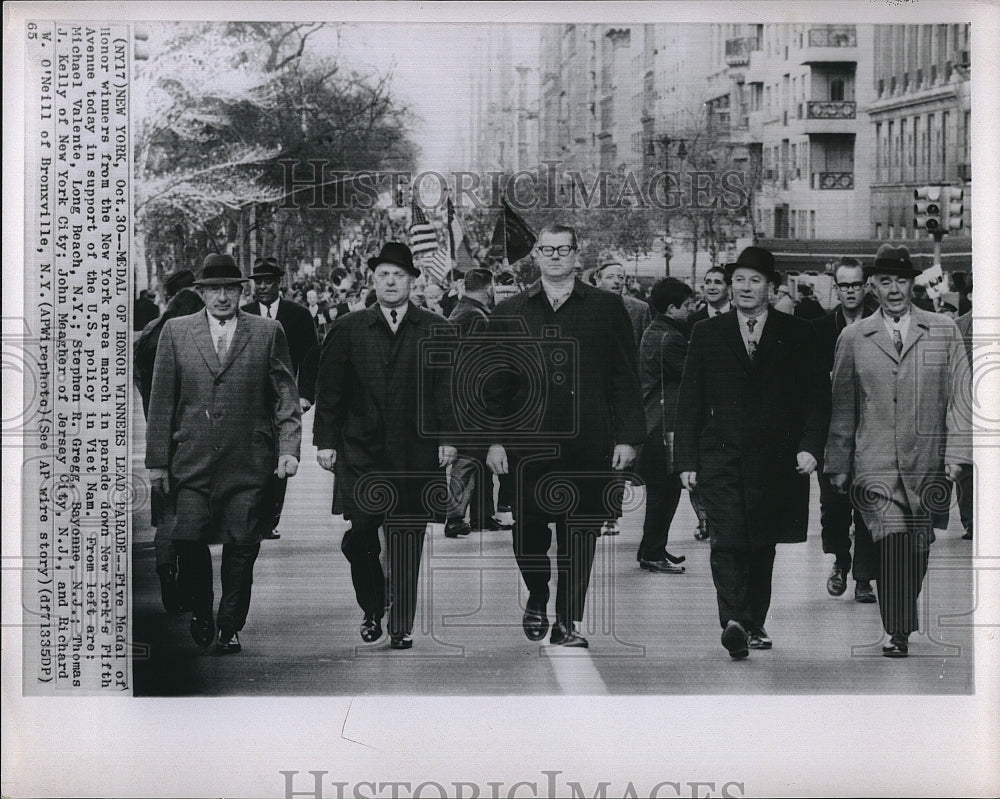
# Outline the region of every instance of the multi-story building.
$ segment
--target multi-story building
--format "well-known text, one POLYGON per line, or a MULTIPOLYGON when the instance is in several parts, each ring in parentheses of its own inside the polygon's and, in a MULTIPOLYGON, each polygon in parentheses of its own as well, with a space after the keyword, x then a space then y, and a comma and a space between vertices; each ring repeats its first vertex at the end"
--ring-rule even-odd
POLYGON ((539 157, 538 105, 539 101, 539 30, 536 26, 518 25, 484 26, 479 38, 472 84, 472 102, 470 110, 470 168, 481 173, 493 171, 510 172, 534 169, 539 157))
POLYGON ((970 24, 942 24, 938 25, 876 25, 873 31, 874 47, 873 96, 866 109, 872 123, 868 135, 871 150, 872 190, 870 236, 882 240, 927 238, 927 233, 914 228, 913 189, 923 185, 948 185, 966 188, 964 230, 950 236, 950 244, 970 235, 971 217, 969 213, 971 172, 970 141, 970 24))

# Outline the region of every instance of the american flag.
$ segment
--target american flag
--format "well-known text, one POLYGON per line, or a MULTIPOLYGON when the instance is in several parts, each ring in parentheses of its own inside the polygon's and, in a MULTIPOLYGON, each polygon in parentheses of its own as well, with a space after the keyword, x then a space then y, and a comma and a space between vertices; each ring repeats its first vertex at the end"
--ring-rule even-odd
POLYGON ((414 200, 412 207, 411 225, 409 233, 411 253, 415 256, 438 249, 437 235, 434 226, 429 223, 426 217, 414 200))
POLYGON ((429 278, 433 279, 438 282, 442 282, 452 267, 451 260, 445 252, 440 248, 437 248, 415 261, 415 265, 429 278))

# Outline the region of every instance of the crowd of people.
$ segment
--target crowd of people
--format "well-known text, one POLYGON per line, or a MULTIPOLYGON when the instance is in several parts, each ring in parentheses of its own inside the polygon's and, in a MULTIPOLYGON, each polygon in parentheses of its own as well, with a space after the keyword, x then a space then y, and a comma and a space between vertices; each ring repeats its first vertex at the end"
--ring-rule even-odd
POLYGON ((457 540, 477 530, 507 531, 527 595, 521 622, 527 639, 565 647, 589 646, 580 630, 598 536, 618 534, 625 482, 645 486, 645 513, 637 567, 655 574, 684 574, 683 560, 666 549, 681 496, 687 490, 699 523, 694 538, 708 542, 723 646, 734 660, 775 645, 766 629, 777 544, 806 541, 811 474, 819 478, 823 551, 834 557, 826 591, 840 597, 853 575, 856 602, 879 604, 889 657, 906 657, 930 547, 955 485, 966 539, 973 538, 969 405, 971 310, 957 319, 918 307, 913 291, 918 271, 905 248, 883 245, 867 264, 845 257, 833 272, 838 305, 826 311, 803 283, 793 303, 769 250, 748 246, 733 263, 709 269, 699 290, 675 278, 661 278, 645 293, 610 254, 589 270, 579 268, 577 231, 559 224, 543 227, 531 252, 540 279, 521 287, 514 272, 478 267, 429 281, 394 228, 382 226, 366 234, 386 237, 379 251, 362 264, 352 254, 327 282, 292 282, 276 258, 259 258, 248 280, 229 255, 208 255, 198 276, 183 270, 166 280, 167 308, 145 325, 136 342, 135 376, 148 420, 146 462, 154 492, 157 571, 167 612, 191 612, 190 633, 198 645, 238 653, 261 540, 278 538, 286 481, 299 470, 302 414, 312 411, 317 464, 335 475, 331 510, 350 523, 340 546, 350 565, 365 643, 387 638, 393 650, 412 647, 420 562, 428 523, 444 521, 444 536, 457 540), (215 611, 209 544, 222 543, 222 597, 215 611), (438 480, 447 485, 447 508, 429 506, 438 480), (554 578, 554 619, 548 618, 554 578))

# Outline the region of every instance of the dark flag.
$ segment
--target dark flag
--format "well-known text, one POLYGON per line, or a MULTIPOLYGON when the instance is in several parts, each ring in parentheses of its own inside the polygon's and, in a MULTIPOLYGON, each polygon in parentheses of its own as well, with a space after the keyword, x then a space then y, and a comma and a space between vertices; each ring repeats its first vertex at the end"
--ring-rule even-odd
POLYGON ((529 254, 536 240, 536 236, 525 223, 508 204, 505 197, 502 201, 502 211, 495 225, 489 252, 491 256, 500 259, 505 259, 508 263, 512 264, 529 254))

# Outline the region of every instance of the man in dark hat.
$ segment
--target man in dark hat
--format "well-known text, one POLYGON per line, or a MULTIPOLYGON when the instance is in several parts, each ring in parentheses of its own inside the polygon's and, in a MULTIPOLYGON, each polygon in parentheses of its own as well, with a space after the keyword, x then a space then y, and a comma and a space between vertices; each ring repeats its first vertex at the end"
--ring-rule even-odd
POLYGON ((335 513, 340 512, 352 523, 340 545, 349 563, 357 600, 364 614, 360 633, 365 642, 376 642, 382 635, 382 619, 386 606, 386 579, 380 560, 379 526, 384 526, 391 583, 388 629, 392 649, 410 649, 416 609, 419 568, 426 526, 435 514, 424 502, 430 483, 444 480, 444 469, 454 461, 457 451, 446 438, 456 430, 449 375, 440 369, 428 370, 422 356, 433 329, 449 325, 444 318, 409 302, 411 285, 421 271, 414 266, 411 251, 403 243, 389 242, 367 263, 372 273, 377 302, 370 307, 350 313, 337 321, 324 341, 317 382, 314 438, 319 466, 335 473, 335 513))
MULTIPOLYGON (((281 280, 285 273, 272 256, 256 259, 251 275, 254 286, 254 301, 243 306, 241 310, 247 313, 277 320, 283 327, 290 354, 293 375, 298 379, 299 370, 310 350, 317 346, 316 329, 309 311, 303 306, 281 297, 279 292, 281 280)), ((265 492, 265 505, 272 509, 271 520, 261 535, 266 539, 280 539, 278 530, 287 486, 287 479, 272 475, 265 492)), ((300 409, 304 414, 311 406, 310 400, 300 396, 300 409)))
POLYGON ((241 651, 239 632, 244 627, 249 609, 254 564, 259 551, 261 532, 270 517, 261 500, 269 475, 292 476, 297 470, 301 436, 299 403, 284 334, 279 323, 238 311, 244 277, 230 255, 209 254, 196 285, 206 305, 205 311, 169 320, 162 330, 156 355, 149 412, 145 461, 154 490, 164 495, 173 515, 171 537, 175 542, 180 580, 192 603, 191 635, 200 646, 210 646, 215 636, 211 543, 223 543, 221 570, 222 594, 218 609, 216 651, 225 654, 241 651))
POLYGON ((962 466, 971 461, 970 421, 961 401, 968 360, 960 332, 952 319, 917 308, 913 302, 914 281, 918 273, 906 248, 882 245, 864 275, 872 280, 880 311, 844 329, 838 340, 833 371, 833 410, 825 453, 825 468, 836 491, 850 491, 851 502, 860 510, 875 542, 877 595, 884 629, 890 638, 882 653, 889 658, 907 657, 910 634, 918 628, 917 601, 928 563, 930 546, 934 539, 932 520, 942 497, 950 497, 946 480, 957 481, 962 466))
POLYGON ((770 604, 775 544, 806 541, 809 505, 809 476, 819 460, 829 417, 829 377, 823 370, 815 331, 808 322, 769 308, 769 285, 779 281, 771 251, 753 246, 742 251, 730 270, 734 310, 699 323, 693 328, 679 393, 675 428, 675 465, 686 488, 696 487, 705 504, 711 535, 710 563, 716 588, 723 644, 733 658, 747 657, 749 648, 770 649, 773 643, 764 626, 770 604))
POLYGON ((440 303, 442 310, 446 316, 450 317, 455 308, 459 302, 464 290, 464 282, 465 274, 461 271, 457 269, 453 269, 446 273, 445 279, 442 284, 442 287, 446 292, 442 298, 440 303))
POLYGON ((133 330, 137 332, 143 330, 145 326, 158 317, 160 313, 160 309, 148 290, 140 290, 134 304, 133 321, 133 330))
POLYGON ((168 303, 178 292, 185 288, 190 288, 194 286, 195 281, 195 277, 192 271, 187 269, 181 269, 169 276, 164 283, 165 295, 168 303))

